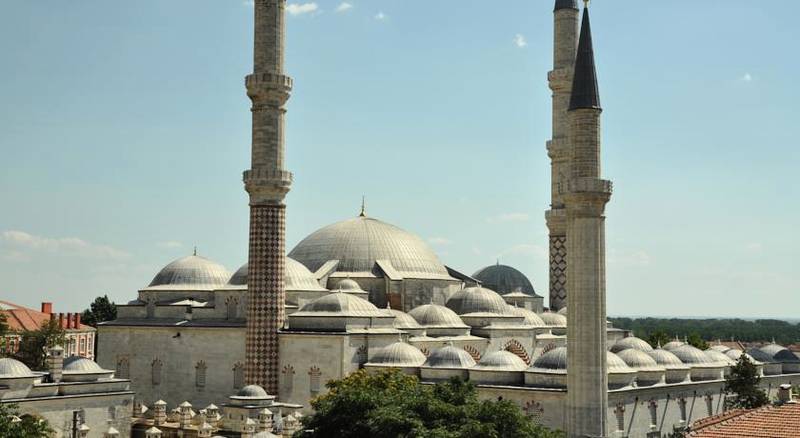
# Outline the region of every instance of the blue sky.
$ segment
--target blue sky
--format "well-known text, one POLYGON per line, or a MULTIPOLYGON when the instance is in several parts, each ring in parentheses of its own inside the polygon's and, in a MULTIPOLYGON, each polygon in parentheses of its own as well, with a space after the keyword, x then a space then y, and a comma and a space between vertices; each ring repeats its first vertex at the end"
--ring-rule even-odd
MULTIPOLYGON (((234 270, 246 260, 247 199, 240 180, 249 158, 249 109, 242 78, 251 70, 252 7, 242 0, 75 0, 5 0, 0 22, 0 154, 0 298, 34 306, 48 298, 62 311, 77 310, 101 293, 126 302, 165 264, 198 248, 200 253, 234 270)), ((527 273, 540 293, 547 295, 547 233, 542 214, 549 202, 549 165, 544 146, 550 135, 550 102, 546 79, 552 52, 552 1, 402 0, 319 1, 292 1, 288 24, 287 70, 296 82, 287 117, 287 163, 296 178, 288 200, 287 248, 321 226, 356 215, 363 193, 369 214, 421 235, 447 264, 469 273, 498 259, 527 273)), ((800 195, 797 108, 800 97, 797 23, 787 10, 747 0, 645 2, 632 0, 594 1, 591 8, 604 117, 604 176, 615 181, 615 193, 608 208, 608 307, 611 314, 797 317, 800 195)))

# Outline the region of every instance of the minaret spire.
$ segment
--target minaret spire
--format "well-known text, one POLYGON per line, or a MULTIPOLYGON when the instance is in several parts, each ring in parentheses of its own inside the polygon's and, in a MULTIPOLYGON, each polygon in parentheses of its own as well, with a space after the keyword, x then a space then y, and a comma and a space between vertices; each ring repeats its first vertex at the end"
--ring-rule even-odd
POLYGON ((248 96, 252 102, 252 131, 251 168, 244 172, 244 184, 250 198, 250 211, 248 299, 245 357, 245 383, 259 385, 272 394, 278 393, 278 330, 283 327, 285 318, 285 205, 283 201, 290 188, 293 175, 284 168, 284 126, 285 106, 292 88, 292 80, 284 72, 285 16, 286 0, 254 0, 255 23, 254 28, 254 71, 245 80, 248 96))
POLYGON ((575 63, 569 109, 569 123, 570 167, 568 183, 561 187, 566 211, 567 263, 569 270, 567 285, 569 295, 567 337, 567 437, 607 437, 608 395, 606 317, 605 207, 611 196, 611 182, 601 178, 600 154, 601 146, 601 113, 588 8, 585 7, 575 63))

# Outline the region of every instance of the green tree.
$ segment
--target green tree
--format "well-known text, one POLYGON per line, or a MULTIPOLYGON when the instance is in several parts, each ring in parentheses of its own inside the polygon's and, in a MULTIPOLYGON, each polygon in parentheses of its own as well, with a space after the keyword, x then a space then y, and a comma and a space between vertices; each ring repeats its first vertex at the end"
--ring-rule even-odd
POLYGON ((758 385, 761 379, 758 374, 757 367, 743 353, 740 357, 736 365, 732 367, 730 375, 726 378, 725 393, 730 396, 726 402, 728 408, 736 408, 751 409, 763 406, 769 402, 767 395, 758 385))
POLYGON ((117 316, 117 309, 115 303, 109 300, 108 296, 104 295, 103 297, 98 297, 90 304, 90 308, 85 310, 82 315, 81 319, 83 323, 96 327, 98 323, 115 320, 117 316))
POLYGON ((20 416, 18 411, 16 405, 6 404, 0 403, 0 437, 7 438, 46 438, 52 436, 53 432, 48 423, 43 419, 36 417, 25 415, 20 416))
POLYGON ((27 330, 20 333, 20 338, 19 349, 14 357, 24 363, 30 368, 34 370, 45 370, 47 350, 57 345, 64 345, 65 341, 65 331, 61 326, 57 320, 51 319, 42 324, 40 328, 36 330, 27 330))
POLYGON ((687 343, 701 350, 705 350, 709 348, 708 344, 699 334, 695 333, 691 333, 687 339, 687 343))
POLYGON ((356 438, 371 436, 392 438, 397 437, 453 438, 551 438, 564 437, 560 432, 552 431, 536 424, 523 414, 519 407, 508 401, 479 400, 474 384, 457 379, 435 385, 421 385, 416 377, 406 375, 397 370, 386 370, 373 375, 361 370, 341 380, 328 382, 329 392, 311 401, 315 413, 302 419, 304 430, 295 433, 295 438, 319 438, 323 437, 356 438))
POLYGON ((657 330, 649 334, 647 338, 647 342, 654 348, 658 348, 658 346, 662 346, 671 341, 671 337, 663 330, 657 330))

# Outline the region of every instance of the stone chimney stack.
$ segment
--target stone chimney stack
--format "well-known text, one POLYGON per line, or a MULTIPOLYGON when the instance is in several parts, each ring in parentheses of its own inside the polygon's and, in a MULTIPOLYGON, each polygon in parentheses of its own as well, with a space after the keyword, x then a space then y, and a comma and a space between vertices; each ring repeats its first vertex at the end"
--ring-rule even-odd
POLYGON ((63 371, 64 349, 60 346, 55 346, 49 350, 46 361, 49 373, 50 373, 50 380, 54 383, 58 383, 62 381, 63 371))
POLYGON ((605 437, 607 433, 608 401, 606 300, 605 247, 605 206, 610 199, 612 186, 610 181, 601 179, 600 152, 601 148, 600 121, 601 109, 597 82, 588 5, 584 9, 569 108, 569 140, 571 152, 569 181, 562 189, 567 219, 567 265, 569 269, 567 280, 568 299, 567 352, 568 363, 567 378, 567 418, 566 429, 568 437, 605 437))
POLYGON ((252 127, 251 168, 244 172, 244 186, 250 197, 249 265, 248 300, 245 357, 245 379, 247 384, 259 385, 272 394, 278 393, 278 330, 283 327, 285 320, 285 208, 284 199, 290 188, 293 176, 285 169, 284 120, 287 102, 292 88, 292 79, 284 73, 285 19, 286 0, 255 0, 254 72, 246 77, 247 96, 251 99, 252 127))
POLYGON ((787 403, 792 401, 792 388, 791 384, 781 384, 779 386, 777 395, 779 403, 787 403))
POLYGON ((53 306, 51 302, 42 302, 41 305, 41 312, 47 314, 52 314, 52 312, 53 306))
POLYGON ((158 400, 153 404, 154 412, 154 424, 157 426, 162 425, 166 422, 167 418, 167 414, 166 412, 167 406, 166 402, 162 400, 158 400))
POLYGON ((559 190, 559 185, 565 184, 569 177, 570 148, 568 142, 568 132, 569 128, 567 112, 571 93, 573 71, 576 53, 579 18, 577 0, 556 0, 554 10, 554 55, 553 70, 548 73, 549 86, 552 91, 552 139, 547 142, 547 149, 551 162, 551 208, 544 214, 549 231, 549 249, 550 255, 549 278, 549 308, 556 312, 566 305, 567 293, 567 273, 566 212, 562 195, 559 190))
POLYGON ((74 327, 72 328, 79 329, 81 325, 81 314, 79 313, 75 313, 74 316, 74 327))

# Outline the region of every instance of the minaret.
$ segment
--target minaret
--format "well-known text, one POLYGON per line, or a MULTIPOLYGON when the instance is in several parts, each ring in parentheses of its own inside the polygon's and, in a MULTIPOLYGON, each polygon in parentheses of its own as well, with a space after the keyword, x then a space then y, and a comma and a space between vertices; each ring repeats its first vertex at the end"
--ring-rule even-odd
POLYGON ((606 433, 608 403, 607 384, 606 329, 605 225, 604 209, 611 196, 611 182, 601 179, 600 156, 601 132, 601 109, 598 91, 588 7, 588 1, 584 10, 576 59, 569 111, 571 157, 570 161, 571 177, 563 192, 567 216, 567 260, 569 268, 568 283, 569 296, 567 333, 568 365, 567 400, 567 433, 569 437, 605 437, 606 433))
POLYGON ((568 129, 567 110, 569 105, 572 83, 572 75, 576 53, 579 18, 577 0, 556 0, 554 10, 554 61, 553 70, 548 73, 548 80, 552 95, 552 139, 547 142, 547 149, 551 162, 551 208, 545 215, 549 233, 549 306, 554 312, 566 305, 567 293, 567 259, 566 214, 562 197, 559 191, 559 184, 565 184, 569 178, 569 168, 570 150, 567 140, 568 129))
POLYGON ((252 100, 252 144, 251 169, 244 172, 245 188, 249 195, 250 212, 248 294, 245 379, 247 384, 257 384, 273 395, 278 393, 278 330, 283 327, 285 319, 285 285, 284 281, 285 259, 285 205, 283 201, 290 187, 293 175, 284 168, 284 122, 285 108, 292 86, 292 79, 284 74, 285 0, 255 0, 254 53, 254 72, 246 77, 247 96, 252 100))

